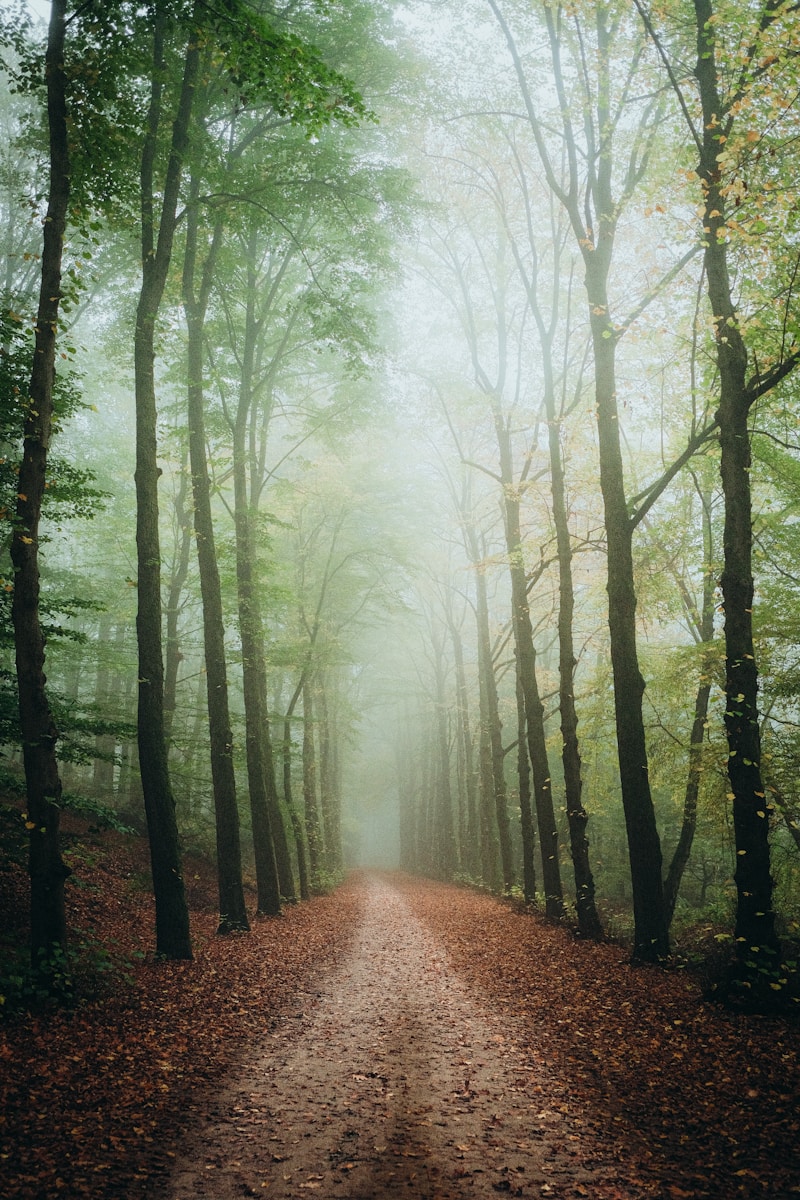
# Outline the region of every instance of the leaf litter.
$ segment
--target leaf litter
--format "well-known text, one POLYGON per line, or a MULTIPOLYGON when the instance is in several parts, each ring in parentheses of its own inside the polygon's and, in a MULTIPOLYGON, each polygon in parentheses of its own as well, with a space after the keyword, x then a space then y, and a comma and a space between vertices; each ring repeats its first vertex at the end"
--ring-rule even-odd
MULTIPOLYGON (((607 1200, 800 1197, 797 1028, 786 1020, 731 1014, 702 1004, 697 985, 683 974, 629 967, 619 946, 578 944, 569 934, 482 893, 402 876, 354 876, 335 893, 289 909, 280 920, 258 922, 248 937, 214 938, 213 881, 197 877, 194 922, 200 934, 194 963, 138 963, 127 983, 69 1013, 19 1019, 0 1032, 0 1193, 11 1200, 49 1200, 54 1196, 226 1200, 247 1195, 450 1200, 501 1195, 607 1200)), ((98 934, 130 940, 149 933, 150 898, 116 895, 114 880, 125 864, 105 863, 104 891, 77 898, 90 907, 98 934)))

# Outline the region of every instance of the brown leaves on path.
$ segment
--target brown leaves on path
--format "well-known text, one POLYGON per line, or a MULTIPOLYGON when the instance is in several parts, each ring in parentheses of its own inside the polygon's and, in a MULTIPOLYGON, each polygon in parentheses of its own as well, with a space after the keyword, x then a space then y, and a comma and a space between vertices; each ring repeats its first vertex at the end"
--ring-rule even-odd
POLYGON ((622 1178, 641 1182, 647 1195, 666 1200, 735 1200, 768 1196, 773 1200, 800 1196, 800 1028, 789 1019, 738 1015, 702 1001, 698 984, 682 972, 629 966, 622 947, 576 942, 568 932, 521 913, 489 897, 474 894, 466 901, 462 890, 444 885, 436 890, 409 880, 402 889, 411 907, 444 946, 464 981, 479 991, 488 1006, 523 1022, 525 1039, 560 1084, 564 1110, 583 1123, 589 1140, 606 1147, 622 1178))
MULTIPOLYGON (((186 871, 195 943, 195 961, 178 963, 143 961, 132 967, 129 980, 116 979, 111 993, 75 1010, 15 1020, 0 1030, 0 1195, 6 1200, 51 1200, 55 1197, 130 1200, 152 1194, 153 1181, 167 1170, 188 1118, 200 1098, 213 1094, 224 1074, 249 1055, 311 977, 329 957, 344 950, 359 917, 360 893, 354 885, 286 910, 282 918, 256 921, 250 935, 217 938, 213 874, 198 862, 186 871)), ((127 848, 98 853, 93 879, 102 886, 70 893, 73 924, 89 927, 107 944, 145 950, 153 940, 152 898, 130 888, 132 869, 127 848)))
MULTIPOLYGON (((364 879, 364 917, 349 951, 320 982, 315 1004, 307 1006, 301 1022, 283 1021, 268 1038, 262 1053, 233 1078, 178 1160, 166 1197, 170 1200, 233 1200, 242 1195, 267 1195, 277 1200, 291 1200, 312 1190, 327 1198, 358 1200, 405 1197, 409 1200, 492 1200, 496 1196, 570 1198, 590 1195, 600 1200, 634 1200, 643 1193, 621 1185, 612 1164, 598 1160, 594 1146, 585 1142, 581 1124, 568 1116, 544 1069, 516 1042, 506 1020, 498 1021, 480 1007, 455 974, 438 940, 410 910, 401 890, 383 876, 364 879)), ((432 894, 447 897, 434 883, 429 885, 432 894)))
MULTIPOLYGON (((199 864, 186 871, 195 910, 196 960, 179 964, 141 962, 105 996, 68 1013, 22 1019, 0 1031, 0 1193, 9 1200, 49 1200, 56 1196, 125 1200, 160 1196, 191 1183, 193 1197, 254 1194, 301 1197, 308 1194, 366 1200, 395 1195, 443 1200, 498 1194, 596 1200, 800 1197, 797 1029, 782 1019, 735 1016, 702 1003, 696 985, 681 973, 629 967, 619 946, 590 946, 490 897, 440 884, 392 876, 402 902, 386 929, 362 924, 366 884, 356 876, 335 894, 287 910, 280 920, 259 922, 249 937, 214 937, 213 882, 199 864), (181 1144, 190 1129, 195 1162, 180 1161, 181 1144), (205 1182, 186 1180, 195 1168, 205 1182)), ((131 886, 131 864, 121 843, 112 855, 98 853, 89 888, 71 890, 74 919, 108 943, 148 947, 152 934, 151 900, 131 886)))

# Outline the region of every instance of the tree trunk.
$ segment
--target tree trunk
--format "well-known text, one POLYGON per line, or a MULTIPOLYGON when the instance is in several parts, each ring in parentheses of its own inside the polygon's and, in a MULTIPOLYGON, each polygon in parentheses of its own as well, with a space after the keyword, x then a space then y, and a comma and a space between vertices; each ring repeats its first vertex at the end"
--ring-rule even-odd
MULTIPOLYGON (((113 710, 112 672, 110 663, 112 622, 108 613, 102 613, 98 629, 97 654, 98 658, 95 688, 95 704, 97 712, 106 716, 113 710)), ((107 803, 111 803, 113 796, 115 738, 109 734, 98 734, 95 738, 95 754, 92 773, 92 789, 95 795, 107 803)))
POLYGON ((31 966, 52 986, 54 957, 67 941, 63 885, 70 872, 61 857, 59 831, 61 784, 56 757, 57 731, 45 689, 45 647, 40 615, 39 525, 52 429, 57 327, 61 294, 61 268, 70 186, 70 164, 68 148, 66 82, 64 68, 65 0, 52 0, 45 64, 49 131, 49 191, 47 215, 44 223, 40 290, 29 404, 25 422, 23 456, 19 471, 16 516, 11 545, 11 557, 15 573, 12 614, 14 628, 21 735, 27 794, 27 823, 30 833, 31 966))
POLYGON ((621 788, 628 843, 635 927, 633 958, 642 961, 656 961, 668 955, 669 945, 662 886, 662 856, 649 780, 643 712, 644 681, 639 667, 636 639, 636 599, 634 587, 632 545, 633 528, 627 512, 622 463, 616 395, 613 330, 609 316, 602 259, 594 270, 587 265, 586 281, 590 306, 595 366, 597 421, 600 450, 600 470, 607 539, 610 650, 614 683, 616 728, 621 788))
POLYGON ((342 867, 340 804, 335 726, 329 700, 327 679, 324 675, 320 680, 318 696, 320 739, 320 799, 325 835, 325 857, 328 868, 334 875, 340 872, 342 867))
POLYGON ((574 593, 572 570, 572 549, 567 512, 565 474, 560 441, 560 426, 556 418, 550 347, 542 337, 546 362, 545 403, 547 415, 553 521, 556 534, 559 577, 558 636, 559 646, 559 701, 565 798, 575 885, 578 928, 582 936, 596 940, 602 937, 603 932, 595 901, 595 886, 589 858, 589 843, 586 834, 588 816, 582 802, 582 765, 578 736, 578 719, 574 696, 574 682, 576 662, 573 631, 574 593))
POLYGON ((530 764, 527 743, 527 730, 524 693, 522 686, 521 672, 518 665, 516 673, 516 693, 518 728, 517 755, 523 862, 523 889, 525 902, 531 904, 536 901, 535 850, 535 837, 531 799, 530 764))
POLYGON ((280 896, 293 901, 296 897, 287 840, 278 797, 268 709, 263 624, 259 593, 255 583, 254 568, 257 557, 253 525, 257 510, 256 501, 260 480, 255 478, 257 466, 248 450, 248 441, 253 441, 255 361, 260 325, 256 316, 257 280, 255 261, 258 227, 253 225, 249 238, 247 265, 247 295, 239 397, 233 427, 233 463, 237 581, 245 708, 249 786, 261 911, 273 914, 280 910, 280 896), (248 490, 248 467, 252 497, 248 490))
POLYGON ((186 511, 186 501, 189 488, 186 467, 187 451, 184 447, 181 465, 181 474, 175 502, 175 515, 177 527, 177 553, 169 583, 166 606, 164 703, 164 730, 167 747, 171 744, 174 717, 177 703, 177 689, 178 673, 183 656, 180 649, 179 624, 181 600, 188 575, 191 552, 191 522, 186 511))
POLYGON ((622 458, 616 386, 616 333, 611 319, 607 283, 613 249, 616 217, 611 194, 612 153, 607 141, 613 124, 607 107, 610 91, 608 58, 610 37, 605 14, 598 18, 598 69, 600 76, 597 119, 603 142, 599 156, 596 188, 597 226, 582 247, 594 360, 596 416, 599 443, 600 477, 607 541, 610 652, 614 683, 616 728, 622 798, 628 842, 634 916, 634 960, 655 962, 669 955, 669 941, 663 898, 661 849, 650 786, 643 709, 644 682, 638 662, 632 544, 634 528, 628 513, 622 458))
POLYGON ((443 631, 432 627, 431 632, 436 687, 435 710, 435 728, 436 762, 434 796, 434 857, 436 877, 447 880, 452 879, 457 864, 451 780, 450 743, 449 732, 449 705, 446 690, 443 636, 443 631))
POLYGON ((286 828, 278 791, 271 731, 271 721, 267 697, 267 679, 263 651, 263 633, 258 642, 258 661, 257 665, 260 685, 262 722, 261 726, 262 748, 267 804, 273 840, 281 897, 288 902, 296 902, 297 896, 286 828))
POLYGON ((681 830, 664 882, 664 899, 667 921, 672 923, 681 882, 689 861, 697 823, 697 810, 702 762, 702 749, 705 736, 711 687, 710 683, 702 683, 697 690, 693 722, 690 739, 689 760, 684 796, 681 830))
POLYGON ((242 879, 240 831, 233 753, 233 738, 230 720, 222 595, 216 552, 206 445, 203 376, 203 330, 222 227, 217 225, 205 262, 199 288, 195 287, 198 227, 198 182, 193 178, 191 202, 187 218, 187 232, 183 276, 183 295, 187 324, 187 411, 191 481, 202 607, 210 754, 214 801, 220 923, 217 931, 221 934, 249 929, 242 879))
MULTIPOLYGON (((703 532, 704 552, 702 609, 699 615, 699 625, 695 618, 696 633, 704 649, 702 661, 700 682, 696 693, 680 834, 664 882, 665 905, 668 923, 673 919, 681 882, 689 860, 696 830, 698 800, 702 768, 702 751, 708 716, 714 655, 712 648, 714 639, 715 591, 713 576, 713 546, 710 507, 710 499, 701 493, 700 497, 703 511, 703 532)), ((692 619, 687 597, 687 613, 692 619)))
POLYGON ((726 675, 725 725, 728 745, 728 772, 732 794, 736 852, 737 905, 735 939, 739 974, 748 987, 776 969, 781 954, 772 902, 773 884, 768 833, 770 811, 761 774, 760 730, 758 716, 758 673, 754 653, 752 623, 753 595, 749 412, 755 395, 746 385, 747 353, 740 329, 729 275, 727 253, 726 199, 721 186, 718 158, 722 148, 723 110, 718 84, 713 6, 709 0, 695 0, 698 57, 695 71, 703 113, 702 145, 698 173, 704 188, 703 222, 707 287, 713 316, 720 394, 717 418, 720 432, 722 485, 725 504, 721 585, 725 618, 726 675))
MULTIPOLYGON (((250 256, 247 267, 250 281, 248 289, 240 389, 233 430, 233 468, 237 590, 246 735, 246 756, 255 859, 259 913, 277 916, 281 907, 281 888, 278 874, 273 833, 270 819, 264 753, 264 692, 261 675, 263 629, 253 576, 255 556, 247 482, 247 463, 246 442, 252 404, 252 385, 257 325, 254 308, 255 270, 250 256)), ((254 235, 250 245, 254 252, 254 235)))
MULTIPOLYGON (((294 709, 294 703, 284 716, 282 750, 282 769, 284 802, 290 817, 297 859, 300 896, 304 901, 310 897, 310 886, 305 839, 301 817, 294 803, 292 779, 292 747, 291 720, 294 709)), ((300 693, 300 688, 295 694, 295 702, 300 693)))
POLYGON ((154 366, 156 321, 172 256, 181 178, 187 149, 190 118, 199 65, 198 39, 193 32, 188 38, 182 85, 172 132, 171 148, 161 197, 161 213, 156 236, 154 208, 156 190, 154 174, 159 128, 161 124, 164 65, 163 51, 166 17, 160 10, 155 17, 151 93, 141 167, 141 224, 142 282, 136 315, 134 357, 136 405, 137 591, 138 597, 137 630, 139 661, 138 743, 140 768, 148 830, 156 911, 156 953, 174 959, 192 957, 188 915, 183 881, 174 801, 169 774, 164 715, 164 674, 162 648, 161 562, 158 516, 158 489, 157 414, 154 366))
POLYGON ((264 914, 277 915, 280 911, 280 888, 268 804, 263 753, 263 727, 262 696, 259 672, 261 631, 253 596, 251 535, 243 465, 243 447, 234 450, 236 553, 239 621, 242 654, 242 669, 246 735, 246 754, 258 897, 258 911, 264 914))
POLYGON ((310 882, 313 890, 319 887, 324 848, 322 841, 316 777, 316 759, 314 741, 314 721, 313 692, 311 681, 307 679, 303 686, 303 742, 302 746, 303 788, 306 834, 309 853, 310 882))
POLYGON ((492 656, 485 580, 478 563, 475 567, 476 575, 476 614, 478 637, 479 702, 480 722, 479 749, 480 779, 480 833, 481 865, 483 880, 493 892, 499 890, 500 879, 496 835, 496 814, 505 804, 506 792, 497 691, 492 656))
POLYGON ((477 878, 479 867, 479 836, 476 799, 478 782, 470 717, 469 697, 467 685, 461 636, 452 619, 448 617, 456 674, 457 708, 463 799, 463 803, 459 805, 460 820, 459 825, 460 856, 461 866, 470 878, 477 878))
POLYGON ((517 669, 521 684, 525 710, 525 723, 533 782, 533 787, 542 862, 542 878, 545 894, 546 914, 550 919, 559 920, 564 916, 563 892, 560 875, 558 848, 558 834, 552 796, 552 782, 547 754, 543 704, 540 697, 536 672, 536 655, 531 622, 520 525, 520 488, 514 482, 509 433, 499 410, 495 405, 494 420, 500 460, 505 533, 512 593, 512 619, 517 669))

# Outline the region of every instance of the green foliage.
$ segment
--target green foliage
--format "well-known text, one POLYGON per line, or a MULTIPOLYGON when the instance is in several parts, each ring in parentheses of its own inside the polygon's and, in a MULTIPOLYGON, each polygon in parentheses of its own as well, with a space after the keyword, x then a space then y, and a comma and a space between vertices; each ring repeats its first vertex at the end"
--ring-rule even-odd
POLYGON ((76 940, 65 948, 53 947, 48 955, 42 954, 42 963, 35 967, 31 964, 28 950, 17 947, 5 948, 0 969, 0 1021, 13 1019, 17 1015, 60 1007, 71 1007, 100 996, 117 981, 131 981, 132 961, 114 952, 98 940, 92 931, 78 932, 76 940))
POLYGON ((201 19, 200 36, 214 35, 232 89, 237 89, 239 107, 270 105, 274 112, 303 127, 312 135, 333 120, 347 127, 371 117, 362 97, 346 77, 329 66, 315 46, 243 0, 232 0, 221 11, 212 5, 199 6, 201 19))

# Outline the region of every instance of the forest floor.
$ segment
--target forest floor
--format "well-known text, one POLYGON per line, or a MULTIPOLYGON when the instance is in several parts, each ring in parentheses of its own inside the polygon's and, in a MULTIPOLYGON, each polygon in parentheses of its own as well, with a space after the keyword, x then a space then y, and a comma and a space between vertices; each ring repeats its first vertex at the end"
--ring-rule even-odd
MULTIPOLYGON (((200 860, 186 863, 196 949, 193 963, 159 963, 138 954, 152 937, 152 902, 140 883, 145 862, 127 837, 107 835, 74 844, 73 859, 81 884, 70 886, 70 921, 133 960, 125 975, 110 974, 103 988, 69 1012, 14 1016, 0 1026, 0 1195, 11 1200, 92 1197, 101 1200, 232 1200, 244 1196, 440 1200, 495 1196, 645 1200, 800 1197, 799 1026, 781 1018, 733 1014, 703 1003, 698 982, 684 972, 629 967, 622 947, 588 945, 510 905, 480 893, 398 875, 354 875, 335 893, 287 909, 282 919, 257 921, 250 936, 215 938, 213 876, 200 860)), ((20 866, 0 864, 1 944, 24 925, 24 876, 20 866)))

